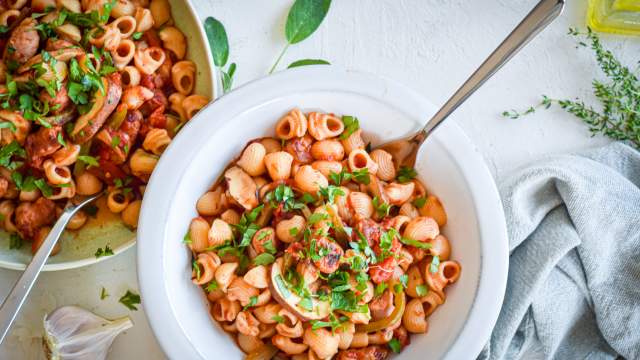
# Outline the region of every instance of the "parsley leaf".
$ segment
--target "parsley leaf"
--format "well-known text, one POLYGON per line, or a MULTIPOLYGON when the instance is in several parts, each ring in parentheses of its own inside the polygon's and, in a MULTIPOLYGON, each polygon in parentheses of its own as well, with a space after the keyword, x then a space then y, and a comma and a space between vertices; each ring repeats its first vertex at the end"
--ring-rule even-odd
POLYGON ((346 116, 342 116, 342 121, 344 125, 344 130, 342 134, 340 135, 340 139, 346 139, 356 131, 360 128, 358 119, 356 117, 352 116, 344 115, 346 116))
POLYGON ((404 166, 401 166, 396 177, 396 180, 401 183, 405 183, 409 182, 414 179, 417 175, 416 169, 404 166))
POLYGON ((327 187, 320 187, 318 192, 319 196, 324 197, 327 201, 329 204, 333 204, 336 196, 343 196, 345 195, 344 191, 340 188, 336 186, 332 185, 328 185, 327 187))
POLYGON ((426 198, 424 197, 418 197, 411 203, 418 209, 423 207, 426 203, 426 198))
POLYGON ((440 261, 439 256, 435 255, 437 256, 433 256, 429 269, 431 273, 436 273, 438 272, 438 268, 440 264, 440 261))
POLYGON ((279 315, 275 315, 270 318, 278 323, 284 323, 285 319, 283 316, 279 315))
POLYGON ((413 246, 420 249, 427 249, 431 248, 431 244, 408 238, 404 237, 400 237, 400 242, 406 245, 413 246))
POLYGON ((94 254, 96 258, 99 258, 105 256, 110 256, 114 255, 113 250, 108 246, 110 245, 107 245, 103 248, 98 248, 94 254))
POLYGON ((256 265, 267 265, 272 263, 275 262, 275 256, 271 254, 267 253, 263 253, 258 255, 253 259, 253 263, 256 265))
POLYGON ((415 289, 418 296, 422 297, 423 296, 427 295, 428 291, 428 289, 426 285, 422 284, 421 285, 417 285, 415 289))
POLYGON ((258 301, 258 297, 256 296, 251 296, 249 302, 246 306, 244 306, 243 310, 247 310, 247 309, 256 305, 258 301))
POLYGON ((18 234, 14 233, 10 234, 9 249, 20 249, 23 245, 23 240, 18 234))
POLYGON ((353 171, 352 173, 353 179, 358 182, 365 185, 369 185, 370 183, 370 178, 368 168, 362 168, 364 169, 353 171))
POLYGON ((138 310, 136 306, 134 306, 140 304, 141 300, 140 296, 139 295, 128 290, 127 291, 119 300, 119 302, 131 310, 138 310))
POLYGON ((388 216, 392 206, 390 204, 386 203, 380 199, 376 196, 375 196, 372 201, 373 206, 375 210, 379 217, 383 217, 388 216))
POLYGON ((400 353, 402 349, 402 345, 398 339, 394 338, 387 343, 389 344, 387 344, 389 347, 394 353, 400 353))

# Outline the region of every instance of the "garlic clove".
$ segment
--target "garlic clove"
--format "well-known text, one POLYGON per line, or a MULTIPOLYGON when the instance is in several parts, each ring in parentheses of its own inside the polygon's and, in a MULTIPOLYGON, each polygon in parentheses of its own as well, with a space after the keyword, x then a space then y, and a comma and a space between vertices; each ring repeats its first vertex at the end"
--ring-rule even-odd
POLYGON ((133 326, 131 319, 127 317, 110 321, 77 306, 62 306, 44 317, 44 327, 45 333, 43 341, 43 345, 48 359, 55 360, 104 360, 115 337, 123 331, 133 326))

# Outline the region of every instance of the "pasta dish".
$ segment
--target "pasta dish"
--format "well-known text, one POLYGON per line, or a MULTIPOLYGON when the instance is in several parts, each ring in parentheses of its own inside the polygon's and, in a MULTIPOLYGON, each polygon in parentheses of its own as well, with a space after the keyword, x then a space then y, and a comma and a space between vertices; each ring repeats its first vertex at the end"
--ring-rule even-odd
MULTIPOLYGON (((168 0, 9 0, 0 2, 0 129, 0 225, 15 238, 32 242, 32 251, 36 251, 65 205, 76 195, 93 195, 106 188, 108 192, 106 205, 111 212, 121 214, 122 222, 135 229, 145 185, 159 157, 183 124, 210 100, 194 93, 196 65, 186 58, 187 46, 185 35, 174 25, 168 0)), ((78 230, 87 222, 88 211, 79 211, 66 228, 78 230)))
POLYGON ((384 359, 392 352, 399 352, 410 343, 410 335, 428 332, 428 317, 446 300, 445 288, 458 280, 461 270, 459 263, 451 259, 450 242, 440 231, 447 223, 447 215, 438 198, 427 191, 417 177, 415 169, 395 166, 392 156, 383 150, 373 150, 366 144, 357 118, 317 112, 304 113, 295 108, 277 122, 274 136, 251 140, 241 153, 226 169, 221 179, 196 202, 197 217, 192 220, 184 239, 193 254, 192 282, 203 289, 209 302, 211 315, 236 341, 248 359, 290 358, 295 359, 384 359))

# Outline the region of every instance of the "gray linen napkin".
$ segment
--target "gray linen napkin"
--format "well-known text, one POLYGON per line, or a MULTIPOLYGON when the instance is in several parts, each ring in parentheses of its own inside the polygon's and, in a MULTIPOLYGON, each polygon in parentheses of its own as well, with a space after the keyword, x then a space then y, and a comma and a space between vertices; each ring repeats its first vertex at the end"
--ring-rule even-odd
POLYGON ((490 341, 480 355, 479 359, 612 359, 619 355, 629 359, 640 359, 640 152, 619 142, 578 155, 554 156, 519 170, 500 186, 507 220, 510 243, 510 266, 505 301, 490 341))

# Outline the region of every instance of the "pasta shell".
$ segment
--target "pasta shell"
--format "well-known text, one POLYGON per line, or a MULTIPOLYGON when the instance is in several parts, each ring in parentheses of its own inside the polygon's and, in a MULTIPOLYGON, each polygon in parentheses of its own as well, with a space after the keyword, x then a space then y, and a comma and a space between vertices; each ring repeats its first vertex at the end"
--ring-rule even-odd
POLYGON ((254 315, 264 324, 274 324, 278 322, 274 319, 282 308, 278 303, 270 303, 263 306, 255 307, 253 311, 254 315))
POLYGON ((440 234, 430 241, 431 247, 429 251, 432 256, 438 256, 441 261, 448 260, 450 256, 451 249, 449 241, 444 235, 440 234))
POLYGON ((428 240, 433 239, 439 234, 439 228, 436 222, 431 218, 421 216, 411 220, 407 225, 402 235, 407 238, 412 239, 423 242, 427 242, 428 240))
POLYGON ((305 135, 307 131, 307 119, 303 113, 298 109, 293 109, 279 120, 276 126, 275 130, 277 138, 282 139, 288 140, 297 137, 301 137, 305 135))
POLYGON ((145 137, 143 144, 144 149, 151 152, 156 155, 161 155, 170 143, 171 139, 166 129, 153 128, 149 131, 145 137))
POLYGON ((319 160, 312 163, 311 166, 316 170, 320 171, 324 176, 328 178, 332 172, 338 174, 342 171, 342 162, 332 161, 319 160))
POLYGON ((388 202, 393 205, 400 205, 408 201, 411 197, 413 193, 415 184, 412 182, 410 182, 405 184, 393 183, 384 186, 384 192, 388 202))
POLYGON ((210 229, 208 233, 208 242, 210 247, 214 247, 222 245, 229 240, 233 239, 233 233, 231 228, 228 223, 223 220, 219 219, 215 219, 212 223, 210 229))
POLYGON ((249 336, 238 332, 237 338, 237 342, 239 347, 247 354, 252 353, 260 349, 265 343, 257 336, 249 336))
POLYGON ((372 215, 374 210, 372 200, 367 194, 360 192, 351 192, 348 196, 348 203, 354 214, 362 218, 370 218, 372 215))
POLYGON ((197 217, 192 220, 190 224, 189 231, 191 241, 190 248, 195 252, 201 252, 205 250, 208 246, 208 233, 210 227, 208 223, 203 217, 197 217))
POLYGON ((419 299, 422 303, 426 318, 433 313, 438 306, 444 304, 444 299, 439 295, 435 292, 429 292, 424 296, 419 299))
POLYGON ((260 265, 248 271, 244 276, 244 281, 250 285, 258 289, 264 289, 268 287, 268 274, 267 269, 264 265, 260 265))
POLYGON ((273 138, 264 138, 260 140, 260 143, 265 147, 266 151, 267 154, 279 151, 283 150, 282 149, 281 141, 277 140, 273 138))
POLYGON ((328 181, 326 177, 320 172, 314 169, 309 165, 305 165, 300 167, 294 178, 296 184, 302 191, 314 194, 317 193, 320 187, 328 187, 328 181))
POLYGON ((337 208, 338 214, 343 221, 350 224, 352 216, 351 209, 348 202, 348 196, 351 191, 347 187, 341 186, 340 188, 344 193, 346 195, 340 195, 336 196, 335 200, 335 204, 337 208))
POLYGON ((227 298, 230 300, 238 300, 242 306, 246 306, 249 304, 251 297, 258 296, 259 292, 256 288, 249 284, 241 277, 235 277, 227 289, 227 298))
POLYGON ((399 215, 404 215, 410 218, 414 218, 420 216, 420 215, 417 209, 409 202, 404 202, 406 203, 402 204, 399 210, 399 215))
POLYGON ((314 159, 318 160, 337 161, 341 161, 344 157, 345 153, 342 144, 337 140, 329 139, 327 140, 317 141, 312 145, 311 150, 311 154, 314 159))
POLYGON ((199 266, 201 270, 200 276, 193 279, 193 284, 201 285, 209 283, 214 277, 215 271, 221 262, 219 257, 215 254, 210 252, 198 254, 196 261, 196 266, 199 266))
POLYGON ((346 153, 349 154, 354 150, 359 149, 364 149, 366 145, 362 137, 362 128, 355 131, 345 139, 341 140, 341 142, 344 148, 346 153))
POLYGON ((442 204, 436 196, 431 195, 427 196, 425 204, 418 210, 422 216, 427 216, 433 218, 438 224, 441 227, 445 226, 447 222, 447 215, 445 210, 442 204))
POLYGON ((211 313, 214 318, 218 321, 222 322, 229 321, 234 321, 239 313, 241 309, 240 303, 237 301, 232 301, 224 297, 215 302, 212 308, 211 313))
POLYGON ((258 325, 259 327, 259 321, 248 311, 241 311, 236 318, 236 322, 235 322, 238 332, 250 336, 258 336, 260 331, 258 325))
POLYGON ((224 263, 219 266, 216 270, 214 275, 217 283, 218 283, 220 289, 224 292, 226 292, 228 287, 231 283, 235 275, 235 271, 238 267, 238 263, 232 262, 234 263, 224 263))
POLYGON ((293 160, 293 156, 287 152, 283 151, 279 151, 270 153, 265 156, 264 161, 269 175, 273 181, 285 180, 289 178, 291 173, 291 167, 293 160))
POLYGON ((265 164, 264 159, 265 161, 266 150, 264 146, 260 143, 255 142, 250 144, 246 147, 237 163, 245 172, 251 176, 257 176, 261 175, 266 172, 265 164))
POLYGON ((378 165, 373 161, 367 152, 363 149, 356 149, 349 154, 348 161, 349 166, 352 172, 360 170, 367 168, 370 175, 375 175, 378 169, 378 165))
POLYGON ((384 181, 392 181, 396 176, 395 164, 394 166, 392 155, 385 151, 380 149, 378 149, 371 152, 370 156, 374 162, 378 165, 378 170, 376 174, 378 178, 384 181))
POLYGON ((319 141, 340 135, 344 130, 344 124, 341 119, 333 115, 324 113, 312 112, 308 114, 309 127, 308 128, 309 134, 319 141))
POLYGON ((258 204, 258 201, 256 193, 256 184, 250 176, 240 168, 236 166, 233 166, 225 172, 224 176, 227 183, 229 195, 241 206, 248 210, 255 208, 258 204))
POLYGON ((412 299, 406 306, 405 311, 402 317, 402 324, 406 330, 412 333, 423 333, 427 332, 428 326, 425 317, 424 308, 423 310, 422 302, 418 299, 412 299))
POLYGON ((221 214, 220 215, 220 219, 231 225, 237 225, 240 221, 241 219, 241 215, 236 211, 232 209, 227 209, 221 214))
POLYGON ((196 208, 199 214, 205 216, 213 216, 218 215, 222 211, 226 204, 226 197, 222 188, 221 187, 217 187, 212 191, 207 192, 201 196, 198 200, 196 204, 196 208))
POLYGON ((285 353, 289 355, 296 355, 304 353, 307 349, 309 345, 294 342, 291 338, 279 334, 272 336, 272 343, 279 349, 285 353))
POLYGON ((306 226, 306 222, 305 218, 299 215, 294 215, 292 218, 283 220, 279 222, 276 226, 276 235, 278 239, 286 243, 291 243, 296 241, 301 238, 303 233, 306 226))
POLYGON ((313 352, 317 354, 319 358, 323 359, 330 358, 338 352, 338 346, 340 342, 339 336, 326 328, 313 329, 310 327, 305 330, 303 338, 303 342, 309 346, 313 352))

